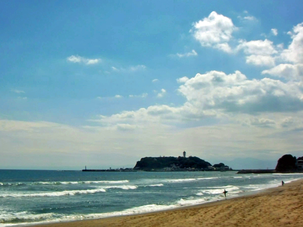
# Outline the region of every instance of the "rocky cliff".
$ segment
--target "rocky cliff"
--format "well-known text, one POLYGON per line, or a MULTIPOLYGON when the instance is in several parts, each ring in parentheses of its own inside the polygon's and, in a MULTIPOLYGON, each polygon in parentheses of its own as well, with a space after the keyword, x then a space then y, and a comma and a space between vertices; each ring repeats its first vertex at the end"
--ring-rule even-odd
POLYGON ((283 155, 278 161, 275 169, 277 173, 278 172, 293 172, 297 170, 296 161, 297 161, 296 157, 295 157, 290 154, 285 154, 287 155, 283 155))

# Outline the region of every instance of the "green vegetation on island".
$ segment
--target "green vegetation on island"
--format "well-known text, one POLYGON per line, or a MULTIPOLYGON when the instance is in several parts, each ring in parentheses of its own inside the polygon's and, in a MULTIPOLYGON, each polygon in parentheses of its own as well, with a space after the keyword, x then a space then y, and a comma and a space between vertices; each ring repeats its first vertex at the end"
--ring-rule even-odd
POLYGON ((137 162, 134 168, 135 170, 152 171, 206 171, 217 170, 222 171, 231 170, 230 168, 222 163, 212 165, 208 162, 197 157, 184 157, 178 156, 180 157, 147 157, 141 158, 141 160, 137 162))

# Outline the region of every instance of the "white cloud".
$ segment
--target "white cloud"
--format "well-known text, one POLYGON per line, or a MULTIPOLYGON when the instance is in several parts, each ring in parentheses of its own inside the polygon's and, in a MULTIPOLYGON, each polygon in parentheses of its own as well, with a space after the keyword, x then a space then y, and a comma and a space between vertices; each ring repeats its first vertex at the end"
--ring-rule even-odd
POLYGON ((243 14, 238 16, 239 19, 243 21, 252 21, 250 22, 254 21, 258 21, 257 20, 254 16, 248 15, 249 14, 248 11, 244 10, 246 11, 243 11, 243 14))
POLYGON ((204 110, 211 109, 228 113, 232 112, 239 113, 243 112, 247 113, 266 112, 278 112, 299 110, 303 110, 303 94, 300 86, 295 83, 283 83, 282 81, 265 78, 258 80, 255 79, 251 80, 247 79, 241 72, 237 71, 233 74, 226 75, 224 72, 213 71, 203 74, 198 74, 184 83, 186 84, 179 86, 179 92, 185 96, 188 102, 197 108, 200 108, 204 110))
POLYGON ((86 58, 76 55, 71 55, 71 56, 67 58, 67 61, 74 63, 82 63, 86 65, 90 65, 97 64, 101 62, 101 59, 90 59, 86 58))
POLYGON ((157 95, 158 98, 162 98, 166 93, 166 90, 165 89, 161 89, 161 90, 157 95))
POLYGON ((132 66, 130 67, 130 71, 134 71, 145 70, 146 68, 146 66, 144 65, 135 65, 137 66, 132 66))
POLYGON ((62 169, 79 169, 87 164, 90 168, 133 167, 140 158, 146 156, 177 156, 182 154, 184 146, 189 155, 201 157, 207 161, 216 160, 229 160, 235 157, 258 157, 262 154, 263 159, 269 159, 276 160, 284 154, 286 150, 294 155, 302 149, 302 133, 297 132, 290 136, 284 132, 282 136, 277 136, 283 129, 292 130, 288 128, 275 129, 271 127, 249 127, 239 124, 227 124, 199 126, 178 130, 171 126, 159 124, 155 119, 163 114, 169 120, 172 113, 176 116, 180 116, 173 107, 166 106, 139 110, 135 112, 132 123, 123 123, 120 115, 120 122, 112 127, 106 126, 113 125, 110 121, 115 115, 103 119, 102 127, 94 126, 76 127, 48 122, 28 122, 0 120, 0 133, 1 155, 0 163, 2 167, 62 169), (144 128, 136 123, 135 119, 142 119, 146 116, 144 128), (13 144, 9 141, 19 141, 13 144), (151 124, 149 119, 154 120, 151 124), (21 157, 16 160, 16 156, 21 157), (108 160, 112 160, 109 164, 108 160), (95 158, 104 157, 101 159, 95 158))
POLYGON ((123 73, 128 72, 133 72, 142 71, 146 69, 146 66, 144 65, 137 65, 135 66, 130 66, 126 68, 121 67, 119 68, 113 66, 111 67, 112 71, 117 72, 123 72, 121 73, 125 72, 123 73))
POLYGON ((246 16, 242 19, 252 21, 256 21, 257 19, 253 16, 246 16))
POLYGON ((232 38, 232 33, 237 29, 234 25, 231 19, 227 17, 217 13, 214 10, 208 17, 193 24, 193 28, 190 30, 193 34, 194 38, 199 41, 202 46, 217 48, 227 52, 231 50, 228 43, 232 38))
POLYGON ((159 81, 158 79, 153 79, 152 82, 155 83, 159 81))
POLYGON ((275 60, 272 56, 256 55, 248 55, 250 56, 246 56, 246 63, 255 65, 260 66, 271 66, 271 67, 275 65, 275 60))
POLYGON ((11 89, 12 92, 19 94, 23 94, 26 93, 22 90, 15 89, 11 89))
POLYGON ((256 40, 250 41, 240 40, 239 44, 237 48, 239 50, 243 50, 245 54, 250 55, 272 55, 278 53, 275 48, 272 41, 266 39, 264 40, 256 40))
POLYGON ((281 64, 277 66, 268 70, 266 70, 262 71, 262 74, 268 74, 274 76, 281 77, 285 78, 289 80, 299 80, 303 81, 303 64, 281 64))
MULTIPOLYGON (((104 125, 113 127, 118 124, 127 124, 141 126, 158 123, 165 124, 170 124, 174 122, 183 123, 191 121, 200 121, 206 118, 229 119, 237 122, 244 115, 251 116, 247 122, 248 125, 259 127, 276 127, 278 119, 274 120, 269 116, 261 116, 268 113, 288 113, 292 111, 303 111, 303 98, 302 87, 299 83, 284 82, 267 78, 259 80, 255 79, 249 80, 245 75, 238 71, 232 74, 227 74, 217 71, 212 71, 204 74, 198 74, 191 78, 178 80, 183 83, 178 90, 187 100, 183 105, 176 107, 165 105, 157 105, 146 108, 141 108, 136 111, 124 111, 120 113, 109 116, 100 116, 98 121, 104 125), (256 113, 261 117, 256 118, 256 113)), ((165 94, 165 88, 159 94, 165 94)))
POLYGON ((244 54, 246 54, 246 63, 255 65, 260 66, 266 66, 273 67, 275 64, 275 58, 272 56, 278 54, 278 52, 273 44, 273 42, 269 40, 265 39, 266 40, 256 40, 250 41, 240 40, 238 45, 236 49, 239 50, 237 51, 243 50, 244 54))
POLYGON ((100 62, 100 59, 87 59, 86 64, 89 65, 96 64, 100 62))
MULTIPOLYGON (((155 125, 156 124, 162 123, 166 124, 172 122, 178 122, 184 120, 196 120, 192 117, 195 115, 191 113, 191 106, 187 104, 181 107, 173 107, 166 105, 158 105, 150 106, 147 108, 141 108, 136 111, 124 111, 120 113, 109 116, 104 116, 100 115, 98 119, 93 121, 98 122, 105 126, 110 127, 114 127, 118 124, 124 124, 135 125, 139 127, 145 127, 151 124, 155 125)), ((198 115, 197 111, 195 114, 198 115)), ((199 114, 202 115, 202 113, 199 114)))
POLYGON ((117 124, 116 128, 119 130, 124 131, 132 131, 138 128, 137 126, 129 124, 117 124))
POLYGON ((276 122, 274 120, 270 119, 263 118, 259 118, 253 117, 255 118, 251 118, 250 121, 250 125, 260 127, 276 127, 276 122))
POLYGON ((271 31, 274 36, 277 36, 278 34, 278 30, 276 28, 272 28, 271 31))
POLYGON ((124 97, 122 96, 117 94, 117 95, 110 97, 104 97, 98 96, 97 99, 100 100, 113 99, 119 99, 124 97))
POLYGON ((222 52, 231 53, 232 51, 232 50, 228 43, 219 43, 221 44, 217 44, 215 47, 218 49, 224 51, 222 52))
POLYGON ((281 123, 281 126, 286 128, 287 127, 293 126, 296 122, 295 121, 293 117, 287 117, 283 119, 281 123))
POLYGON ((113 67, 111 67, 113 71, 121 71, 117 68, 112 66, 113 67))
POLYGON ((175 55, 180 58, 189 57, 193 56, 197 56, 198 55, 196 51, 194 50, 193 50, 190 52, 182 54, 178 53, 175 55))
POLYGON ((185 76, 186 77, 178 78, 177 81, 179 83, 184 83, 189 80, 189 78, 185 76))
POLYGON ((140 95, 129 95, 130 98, 146 98, 148 95, 148 93, 144 93, 140 95))
POLYGON ((303 23, 300 23, 293 28, 293 32, 288 33, 291 35, 292 41, 288 48, 283 51, 281 55, 282 59, 283 59, 286 61, 296 63, 303 63, 303 23))

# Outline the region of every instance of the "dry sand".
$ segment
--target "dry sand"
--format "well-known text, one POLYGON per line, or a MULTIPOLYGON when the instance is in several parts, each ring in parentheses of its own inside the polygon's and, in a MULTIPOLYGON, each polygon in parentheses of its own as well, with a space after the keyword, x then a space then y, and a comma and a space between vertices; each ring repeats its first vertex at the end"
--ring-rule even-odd
POLYGON ((292 226, 296 227, 303 226, 303 180, 299 180, 282 186, 253 195, 220 201, 197 206, 146 214, 138 215, 117 217, 94 220, 89 220, 73 222, 42 225, 40 226, 47 227, 101 227, 105 226, 112 227, 120 226, 143 227, 152 227, 193 226, 245 226, 249 227, 260 226, 292 226))

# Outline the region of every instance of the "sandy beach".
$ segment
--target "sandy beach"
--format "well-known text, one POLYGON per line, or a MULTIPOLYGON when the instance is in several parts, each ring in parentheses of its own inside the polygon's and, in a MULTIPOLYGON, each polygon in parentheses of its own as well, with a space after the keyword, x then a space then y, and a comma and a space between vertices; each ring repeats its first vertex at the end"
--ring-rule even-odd
POLYGON ((54 227, 93 227, 108 226, 112 227, 119 226, 143 227, 160 226, 164 227, 179 226, 247 226, 251 227, 256 226, 295 226, 293 227, 303 226, 303 180, 299 180, 287 184, 252 195, 241 197, 195 206, 160 212, 129 216, 116 217, 94 220, 88 220, 64 223, 58 223, 43 225, 37 225, 35 226, 54 227))

